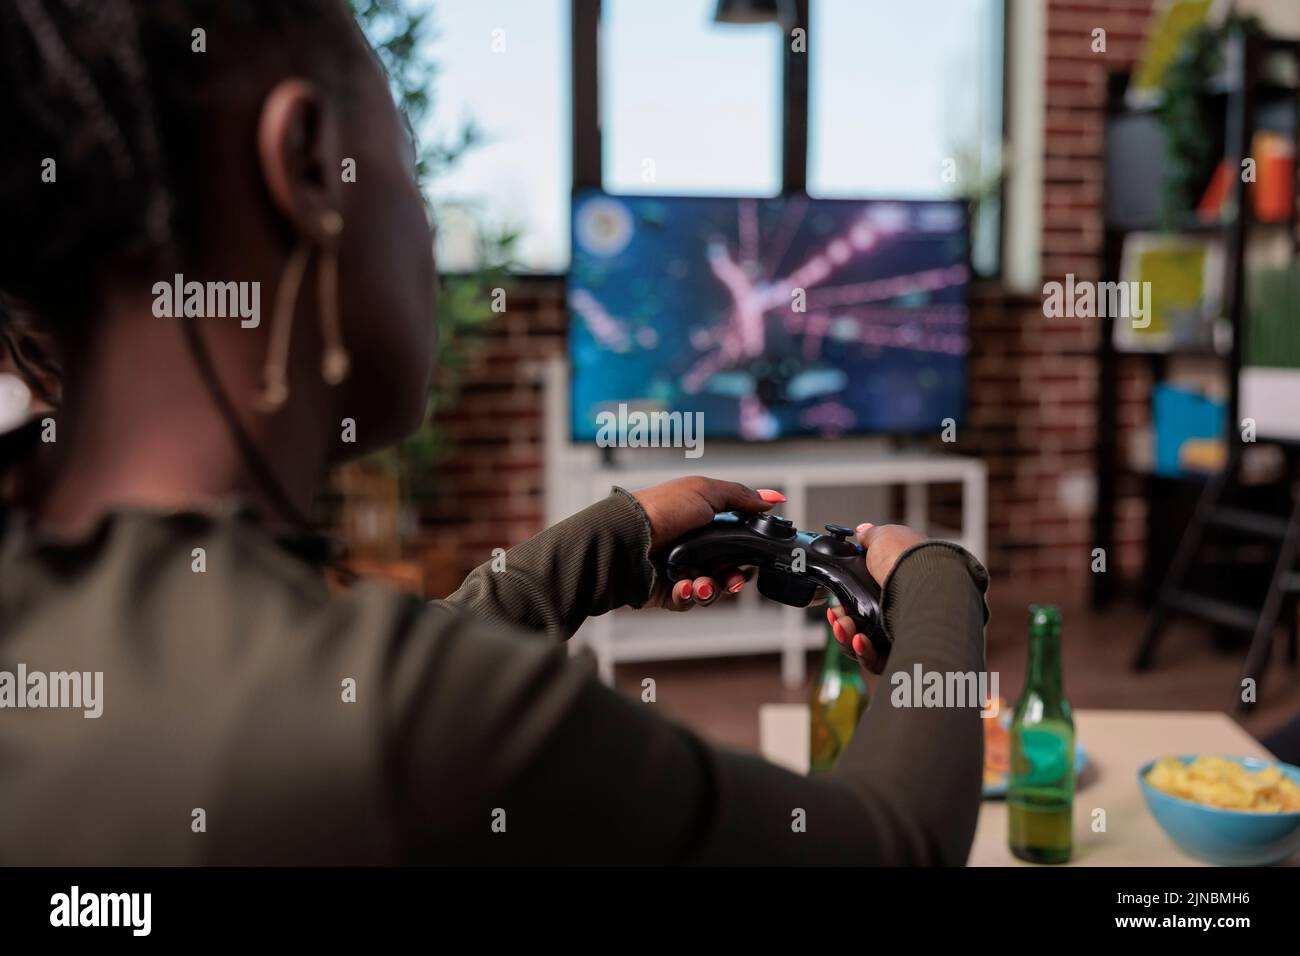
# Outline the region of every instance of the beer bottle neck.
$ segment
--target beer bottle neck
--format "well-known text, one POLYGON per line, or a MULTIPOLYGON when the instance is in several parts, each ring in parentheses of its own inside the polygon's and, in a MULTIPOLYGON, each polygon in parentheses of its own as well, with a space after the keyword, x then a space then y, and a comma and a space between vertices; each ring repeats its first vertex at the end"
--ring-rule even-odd
POLYGON ((837 675, 841 682, 846 681, 866 686, 857 662, 846 654, 828 626, 827 638, 820 670, 818 674, 818 683, 825 681, 832 675, 837 675))
POLYGON ((1045 699, 1059 700, 1062 694, 1061 683, 1061 663, 1059 634, 1046 629, 1032 631, 1030 637, 1030 645, 1026 684, 1027 689, 1032 689, 1045 699))
POLYGON ((825 645, 821 671, 822 678, 831 671, 839 672, 844 663, 850 663, 842 652, 833 632, 827 627, 827 640, 825 645))

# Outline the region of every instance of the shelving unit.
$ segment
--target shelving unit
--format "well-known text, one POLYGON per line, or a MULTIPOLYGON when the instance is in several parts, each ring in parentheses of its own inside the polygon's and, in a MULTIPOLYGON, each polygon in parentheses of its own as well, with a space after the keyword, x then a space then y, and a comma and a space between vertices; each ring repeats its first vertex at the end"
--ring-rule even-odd
MULTIPOLYGON (((1272 421, 1256 440, 1278 451, 1281 467, 1265 482, 1247 476, 1253 450, 1241 433, 1243 355, 1250 333, 1246 305, 1248 249, 1255 259, 1252 239, 1271 228, 1284 227, 1290 241, 1282 247, 1293 264, 1300 255, 1295 181, 1286 218, 1276 223, 1258 222, 1240 163, 1250 155, 1259 129, 1289 136, 1293 157, 1300 155, 1300 42, 1268 37, 1237 26, 1225 38, 1226 69, 1204 86, 1202 95, 1222 104, 1223 129, 1222 154, 1228 165, 1231 186, 1223 220, 1189 224, 1173 234, 1220 235, 1224 244, 1221 319, 1212 350, 1191 350, 1182 356, 1208 358, 1217 364, 1226 397, 1226 465, 1211 476, 1183 478, 1138 474, 1121 458, 1117 443, 1116 397, 1121 357, 1113 345, 1114 319, 1103 319, 1099 344, 1096 544, 1109 550, 1114 544, 1115 503, 1124 482, 1142 481, 1148 508, 1147 562, 1144 576, 1152 612, 1134 652, 1133 667, 1139 671, 1153 666, 1164 623, 1171 614, 1191 615, 1214 626, 1216 635, 1239 647, 1240 636, 1249 636, 1240 679, 1231 689, 1230 708, 1236 712, 1256 700, 1242 691, 1262 680, 1279 623, 1288 631, 1287 658, 1294 667, 1297 657, 1297 603, 1300 598, 1300 574, 1296 568, 1300 537, 1300 502, 1293 491, 1300 472, 1300 446, 1288 436, 1292 411, 1253 399, 1252 417, 1265 411, 1272 421), (1265 81, 1263 67, 1267 58, 1286 58, 1289 86, 1265 81), (1172 529, 1177 548, 1155 538, 1157 527, 1172 529), (1171 519, 1171 502, 1183 510, 1171 519), (1168 566, 1153 566, 1157 553, 1168 566)), ((1119 200, 1133 199, 1134 177, 1148 196, 1161 194, 1162 174, 1150 159, 1164 154, 1156 115, 1128 110, 1123 104, 1124 77, 1112 77, 1108 91, 1103 278, 1117 279, 1123 245, 1133 230, 1160 231, 1148 203, 1144 220, 1119 200), (1135 144, 1145 161, 1134 162, 1135 144)), ((1104 607, 1116 590, 1112 575, 1095 575, 1093 604, 1104 607)), ((1153 380, 1160 381, 1179 352, 1148 355, 1153 380)))
MULTIPOLYGON (((1238 443, 1238 388, 1244 320, 1246 251, 1252 237, 1264 229, 1287 228, 1294 246, 1296 239, 1295 202, 1288 222, 1263 224, 1254 219, 1246 186, 1240 175, 1233 175, 1228 214, 1222 221, 1204 222, 1191 219, 1172 234, 1221 236, 1224 243, 1221 334, 1215 335, 1216 347, 1147 353, 1120 353, 1114 346, 1114 319, 1103 316, 1099 330, 1095 468, 1097 496, 1093 542, 1109 554, 1114 552, 1116 504, 1122 493, 1142 492, 1152 510, 1183 497, 1195 497, 1205 478, 1155 476, 1130 466, 1118 445, 1117 392, 1122 362, 1148 362, 1154 382, 1165 378, 1174 359, 1199 359, 1217 364, 1227 400, 1225 435, 1230 443, 1238 443), (1167 493, 1171 485, 1187 485, 1187 496, 1167 493)), ((1162 194, 1164 178, 1164 139, 1155 110, 1129 108, 1124 102, 1127 74, 1109 76, 1106 110, 1105 178, 1103 186, 1104 227, 1101 280, 1118 282, 1124 242, 1134 232, 1164 232, 1150 198, 1162 194)), ((1300 100, 1295 89, 1261 81, 1261 66, 1266 56, 1282 51, 1300 60, 1300 43, 1239 31, 1228 36, 1225 71, 1207 80, 1206 95, 1222 103, 1224 125, 1222 154, 1238 170, 1240 159, 1249 155, 1262 105, 1275 114, 1283 103, 1290 114, 1290 135, 1294 144, 1300 127, 1300 100)), ((1116 596, 1119 586, 1115 574, 1093 575, 1092 604, 1104 608, 1116 596)), ((1163 577, 1163 568, 1153 565, 1152 555, 1164 553, 1150 544, 1143 579, 1148 584, 1163 577)), ((1155 514, 1148 520, 1148 532, 1178 524, 1167 516, 1155 514)))

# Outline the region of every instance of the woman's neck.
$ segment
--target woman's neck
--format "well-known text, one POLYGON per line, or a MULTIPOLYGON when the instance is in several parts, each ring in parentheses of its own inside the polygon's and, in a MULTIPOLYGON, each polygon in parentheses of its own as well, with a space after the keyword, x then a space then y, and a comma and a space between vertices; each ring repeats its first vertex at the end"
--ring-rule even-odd
MULTIPOLYGON (((37 473, 41 476, 26 497, 39 525, 64 536, 88 532, 106 513, 126 507, 172 511, 204 506, 233 497, 243 499, 273 523, 283 517, 251 472, 195 365, 178 320, 153 317, 147 304, 133 310, 119 306, 93 323, 93 341, 76 343, 65 375, 64 404, 55 419, 55 436, 37 473)), ((261 342, 235 328, 200 329, 218 376, 248 436, 284 494, 299 513, 308 513, 313 490, 326 462, 320 424, 313 424, 309 396, 298 396, 273 416, 253 411, 261 342)))

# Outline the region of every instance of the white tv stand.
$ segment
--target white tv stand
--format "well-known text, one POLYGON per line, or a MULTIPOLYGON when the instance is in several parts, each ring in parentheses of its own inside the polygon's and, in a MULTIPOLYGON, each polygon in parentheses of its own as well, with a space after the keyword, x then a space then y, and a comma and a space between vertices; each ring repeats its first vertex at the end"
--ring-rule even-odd
MULTIPOLYGON (((934 537, 957 541, 983 561, 985 555, 987 474, 983 461, 958 456, 892 452, 873 439, 795 440, 759 445, 705 441, 701 458, 685 459, 682 449, 615 449, 613 466, 597 446, 570 442, 567 360, 554 358, 545 365, 545 500, 548 525, 606 496, 614 484, 633 490, 685 475, 699 474, 782 491, 789 501, 777 509, 801 528, 812 530, 829 520, 850 524, 899 520, 934 537), (941 482, 962 484, 962 527, 956 532, 928 527, 928 487, 941 482), (875 499, 859 514, 827 513, 827 499, 846 492, 875 499), (889 485, 904 488, 904 514, 898 517, 882 513, 889 485)), ((659 610, 635 611, 622 609, 588 620, 574 638, 575 646, 588 645, 596 655, 601 679, 612 685, 615 663, 780 652, 783 682, 789 687, 801 686, 805 678, 805 650, 821 647, 826 635, 819 621, 809 622, 806 611, 766 601, 751 585, 737 598, 683 614, 659 610)))

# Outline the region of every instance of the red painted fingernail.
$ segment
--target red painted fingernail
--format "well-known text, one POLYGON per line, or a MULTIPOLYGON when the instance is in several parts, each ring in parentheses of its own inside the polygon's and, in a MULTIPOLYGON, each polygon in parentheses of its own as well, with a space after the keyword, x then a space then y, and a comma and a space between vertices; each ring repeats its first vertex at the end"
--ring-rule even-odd
POLYGON ((860 655, 864 655, 867 653, 865 640, 862 634, 855 634, 852 643, 854 651, 860 655))
POLYGON ((863 523, 856 527, 856 532, 860 533, 875 526, 871 523, 863 523))
POLYGON ((833 633, 839 643, 844 643, 846 639, 845 632, 840 622, 837 620, 832 622, 833 633))
POLYGON ((833 608, 828 608, 827 613, 827 619, 829 624, 834 625, 837 619, 833 608))
POLYGON ((758 489, 757 493, 765 502, 772 503, 783 503, 787 501, 786 496, 779 492, 771 489, 758 489))
POLYGON ((691 597, 693 588, 692 582, 688 580, 684 582, 681 595, 683 599, 691 597))
POLYGON ((696 590, 696 594, 699 600, 709 600, 713 594, 713 586, 707 582, 700 585, 696 590))
POLYGON ((728 589, 730 593, 737 593, 743 589, 745 583, 743 580, 737 582, 732 585, 728 589))

